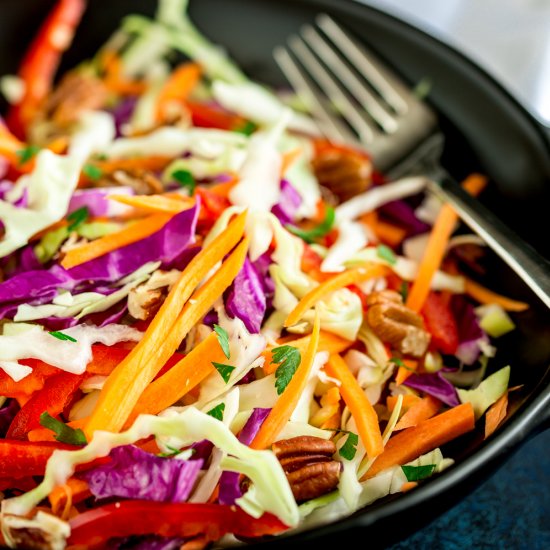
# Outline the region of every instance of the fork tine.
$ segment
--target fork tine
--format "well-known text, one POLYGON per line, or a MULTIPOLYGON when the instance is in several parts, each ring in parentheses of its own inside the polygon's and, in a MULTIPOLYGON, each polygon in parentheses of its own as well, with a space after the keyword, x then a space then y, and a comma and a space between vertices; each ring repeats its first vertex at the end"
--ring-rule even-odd
POLYGON ((408 110, 407 102, 403 98, 395 89, 404 90, 403 86, 382 67, 368 58, 366 53, 350 38, 332 18, 325 14, 320 14, 316 19, 317 24, 331 39, 372 85, 390 106, 399 114, 405 114, 408 110))
POLYGON ((331 115, 329 111, 324 105, 323 96, 315 90, 314 86, 308 82, 308 78, 304 72, 292 58, 284 47, 280 46, 275 48, 273 54, 276 61, 279 66, 300 98, 317 118, 316 121, 322 133, 329 139, 336 142, 349 142, 356 143, 356 138, 340 121, 336 116, 331 115))
POLYGON ((349 124, 354 128, 363 144, 371 142, 374 136, 374 129, 363 117, 359 110, 354 106, 346 95, 341 90, 334 79, 313 54, 302 39, 296 36, 289 38, 289 46, 293 52, 303 65, 315 79, 339 112, 344 115, 349 124))
POLYGON ((369 114, 380 126, 387 133, 392 133, 396 131, 398 124, 396 120, 383 106, 380 101, 359 79, 350 69, 346 63, 336 54, 334 50, 318 32, 311 25, 303 28, 302 35, 312 50, 316 51, 333 73, 369 114))

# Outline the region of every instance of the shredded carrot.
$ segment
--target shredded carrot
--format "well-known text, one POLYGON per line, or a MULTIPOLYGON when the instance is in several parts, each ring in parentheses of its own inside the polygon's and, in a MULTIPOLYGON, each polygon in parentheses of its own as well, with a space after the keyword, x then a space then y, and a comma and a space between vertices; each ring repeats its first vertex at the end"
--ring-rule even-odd
POLYGON ((158 454, 161 452, 156 440, 153 436, 152 438, 146 440, 142 442, 137 443, 136 445, 141 449, 146 452, 148 452, 152 454, 158 454))
POLYGON ((66 509, 63 514, 63 518, 67 516, 68 508, 70 509, 71 505, 82 501, 90 495, 89 487, 86 481, 73 477, 68 479, 66 483, 53 489, 48 498, 54 514, 58 514, 62 507, 66 509))
POLYGON ((286 424, 289 420, 306 386, 315 356, 318 350, 320 327, 319 315, 316 315, 311 335, 310 335, 307 349, 297 369, 288 385, 280 396, 253 440, 249 446, 254 449, 264 449, 270 447, 286 424))
POLYGON ((441 402, 433 396, 427 395, 427 396, 417 401, 411 405, 395 426, 394 431, 398 431, 404 429, 415 426, 419 423, 432 417, 438 413, 441 407, 441 402))
POLYGON ((243 264, 246 255, 248 243, 246 239, 241 242, 210 279, 193 294, 193 291, 210 270, 231 251, 243 235, 246 217, 245 211, 230 222, 226 230, 194 257, 182 273, 179 280, 172 288, 169 294, 147 329, 143 338, 114 370, 108 378, 101 392, 98 403, 85 428, 86 433, 90 438, 96 429, 115 431, 120 430, 133 410, 141 395, 147 386, 180 345, 183 339, 194 324, 204 316, 215 301, 231 283, 243 264))
MULTIPOLYGON (((430 290, 432 278, 440 266, 446 251, 448 243, 459 217, 450 205, 446 204, 442 207, 431 233, 421 262, 419 266, 418 273, 408 295, 406 306, 417 312, 421 310, 430 290)), ((478 195, 484 188, 487 182, 486 178, 474 173, 463 182, 463 188, 474 196, 478 195)))
POLYGON ((310 418, 309 423, 316 427, 320 427, 328 422, 332 418, 337 415, 340 408, 340 393, 338 387, 333 386, 323 394, 320 400, 321 407, 317 410, 315 414, 310 418))
POLYGON ((372 211, 360 217, 360 221, 370 227, 378 239, 393 247, 398 247, 405 238, 407 234, 406 229, 380 219, 376 211, 372 211))
MULTIPOLYGON (((29 441, 49 441, 53 442, 57 440, 55 438, 56 434, 50 429, 41 427, 29 431, 27 435, 29 441)), ((85 424, 87 419, 79 419, 81 420, 70 421, 67 425, 74 429, 83 428, 85 424)))
POLYGON ((408 482, 405 482, 401 487, 401 492, 406 492, 411 490, 417 487, 418 486, 418 482, 412 481, 408 482))
MULTIPOLYGON (((321 331, 318 346, 319 351, 326 351, 330 353, 339 353, 344 351, 354 343, 329 332, 321 331)), ((279 339, 280 346, 281 345, 287 344, 300 350, 300 354, 305 352, 309 344, 309 336, 296 339, 279 339)), ((273 361, 272 352, 273 347, 271 347, 262 353, 262 355, 265 359, 263 370, 266 375, 270 374, 276 370, 278 365, 272 362, 273 361)))
POLYGON ((515 300, 496 293, 484 287, 478 283, 466 277, 465 280, 465 292, 480 303, 485 304, 495 304, 500 305, 504 310, 515 312, 519 312, 527 310, 529 306, 527 303, 515 300))
POLYGON ((339 409, 336 413, 320 426, 321 429, 331 430, 335 430, 339 428, 341 424, 341 412, 339 409))
POLYGON ((286 152, 282 156, 281 171, 281 176, 284 176, 285 174, 296 161, 298 160, 302 153, 302 147, 298 147, 286 152))
POLYGON ((115 172, 116 170, 129 171, 138 169, 154 171, 159 171, 164 169, 169 163, 173 161, 172 157, 158 156, 146 156, 142 157, 122 158, 109 159, 100 161, 93 161, 91 164, 99 169, 102 173, 107 174, 115 172))
POLYGON ((166 214, 155 214, 129 225, 123 229, 67 251, 61 263, 64 268, 68 269, 102 256, 110 252, 141 240, 149 236, 158 231, 170 220, 171 216, 166 214))
POLYGON ((402 359, 404 366, 399 366, 398 371, 396 375, 395 381, 396 385, 400 385, 412 374, 417 371, 418 365, 418 361, 411 359, 402 359))
POLYGON ((508 401, 508 392, 505 392, 487 411, 485 417, 485 430, 484 439, 488 438, 498 427, 505 418, 507 413, 508 401))
POLYGON ((184 108, 184 102, 196 86, 200 79, 201 75, 201 68, 199 64, 191 62, 186 62, 176 67, 164 84, 158 95, 156 105, 156 118, 159 123, 170 117, 170 108, 175 103, 184 108))
POLYGON ((170 197, 163 195, 120 195, 114 194, 107 197, 107 198, 143 211, 154 213, 177 214, 192 207, 195 203, 195 199, 179 195, 172 194, 170 197))
POLYGON ((141 95, 147 90, 147 84, 145 81, 131 80, 127 79, 122 76, 122 62, 117 52, 110 50, 106 50, 102 55, 101 63, 102 62, 105 74, 103 81, 105 85, 110 91, 120 95, 141 95))
POLYGON ((415 427, 408 428, 391 437, 385 447, 384 451, 374 462, 363 478, 367 479, 372 477, 384 470, 397 465, 402 465, 474 429, 475 423, 474 411, 471 403, 464 403, 429 419, 421 422, 415 427))
POLYGON ((341 381, 340 392, 344 401, 348 407, 356 423, 360 438, 367 452, 368 457, 371 458, 378 456, 383 452, 384 448, 378 417, 375 411, 358 382, 349 369, 347 365, 340 355, 333 353, 325 367, 327 374, 341 381))
POLYGON ((326 295, 330 293, 355 283, 375 277, 383 276, 388 271, 384 266, 377 264, 366 264, 362 266, 340 273, 321 283, 306 294, 298 303, 290 313, 285 321, 284 326, 288 327, 293 325, 300 321, 304 314, 326 295))
POLYGON ((229 193, 238 182, 239 181, 237 175, 232 175, 230 180, 222 183, 217 183, 207 188, 209 192, 224 198, 228 197, 229 193))
POLYGON ((156 414, 170 406, 180 399, 200 383, 211 373, 215 370, 212 362, 223 363, 226 358, 217 340, 217 335, 213 331, 209 336, 162 376, 158 378, 149 385, 142 394, 127 423, 131 424, 139 414, 156 414))
MULTIPOLYGON (((402 410, 406 410, 412 406, 421 399, 421 398, 416 395, 410 394, 403 394, 402 410)), ((398 397, 397 395, 391 395, 386 398, 386 405, 390 413, 393 411, 397 403, 398 397)))
POLYGON ((4 124, 0 123, 0 154, 8 160, 11 165, 23 171, 27 171, 32 168, 34 164, 33 159, 27 162, 22 167, 20 164, 21 159, 18 153, 26 149, 27 145, 14 136, 4 124))
POLYGON ((59 154, 63 153, 67 150, 69 143, 69 139, 65 136, 59 136, 48 143, 47 148, 54 153, 59 154))

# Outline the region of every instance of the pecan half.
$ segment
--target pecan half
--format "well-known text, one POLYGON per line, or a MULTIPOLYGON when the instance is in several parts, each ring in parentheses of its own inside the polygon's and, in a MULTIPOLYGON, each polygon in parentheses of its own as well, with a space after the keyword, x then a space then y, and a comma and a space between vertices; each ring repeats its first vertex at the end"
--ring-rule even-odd
POLYGON ((131 187, 137 194, 146 195, 161 193, 163 189, 162 183, 154 173, 148 170, 138 168, 129 170, 122 170, 118 169, 110 173, 105 174, 95 183, 95 187, 127 186, 131 187))
POLYGON ((401 297, 397 292, 390 290, 386 290, 378 292, 372 292, 367 301, 367 323, 381 340, 390 344, 404 354, 419 357, 425 353, 429 344, 431 336, 425 329, 422 317, 417 313, 404 305, 401 297))
POLYGON ((2 531, 6 540, 10 547, 31 549, 36 550, 63 550, 66 546, 66 540, 70 533, 70 529, 69 524, 57 517, 43 511, 39 511, 34 518, 28 518, 10 515, 5 515, 2 519, 2 531))
POLYGON ((332 456, 336 451, 336 446, 332 441, 310 436, 300 436, 293 438, 279 441, 273 444, 272 449, 281 464, 289 482, 292 492, 297 502, 302 502, 323 495, 337 487, 341 470, 340 462, 333 460, 332 456))
POLYGON ((367 190, 371 186, 372 165, 369 159, 360 154, 356 154, 343 150, 341 151, 336 148, 320 152, 313 158, 312 165, 315 174, 321 186, 326 188, 336 196, 341 203, 367 190))

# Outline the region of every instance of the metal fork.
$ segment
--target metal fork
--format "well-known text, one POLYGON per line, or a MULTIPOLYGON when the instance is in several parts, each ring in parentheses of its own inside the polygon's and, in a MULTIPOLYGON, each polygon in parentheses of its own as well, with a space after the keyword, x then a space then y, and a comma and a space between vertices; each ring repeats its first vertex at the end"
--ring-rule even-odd
POLYGON ((422 174, 429 176, 428 189, 444 201, 450 203, 465 223, 484 240, 489 247, 518 274, 549 309, 550 307, 550 263, 539 254, 478 201, 465 192, 438 163, 444 139, 437 125, 437 117, 430 107, 424 102, 372 53, 354 39, 327 14, 319 14, 314 25, 305 25, 299 34, 289 37, 286 47, 278 46, 274 51, 274 58, 291 85, 317 122, 320 131, 331 141, 347 143, 367 150, 377 169, 392 179, 407 175, 422 174))

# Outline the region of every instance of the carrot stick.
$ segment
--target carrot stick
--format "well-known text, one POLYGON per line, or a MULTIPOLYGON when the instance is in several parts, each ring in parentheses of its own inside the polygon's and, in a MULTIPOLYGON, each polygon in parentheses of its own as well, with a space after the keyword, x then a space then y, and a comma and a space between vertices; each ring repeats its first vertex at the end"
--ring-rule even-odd
POLYGON ((508 392, 505 392, 487 411, 485 417, 485 432, 484 439, 488 438, 498 427, 504 419, 506 417, 508 404, 508 392))
POLYGON ((401 418, 393 430, 396 431, 415 426, 421 422, 434 416, 439 410, 441 406, 441 402, 434 397, 429 395, 413 403, 401 418))
MULTIPOLYGON (((57 440, 55 438, 56 434, 50 429, 41 427, 29 431, 27 434, 29 441, 43 441, 41 442, 49 441, 54 442, 57 440)), ((81 419, 73 421, 67 423, 68 426, 75 429, 81 428, 85 425, 86 419, 81 419)))
POLYGON ((400 366, 396 375, 395 381, 396 385, 400 385, 412 374, 417 370, 418 366, 418 361, 410 359, 403 359, 404 367, 400 366))
POLYGON ((254 449, 264 449, 270 447, 286 424, 289 420, 306 386, 315 356, 318 350, 320 327, 319 315, 316 315, 312 332, 309 338, 308 346, 299 366, 293 376, 290 382, 280 396, 250 445, 254 449))
POLYGON ((130 244, 141 240, 149 236, 158 231, 170 220, 171 216, 166 214, 155 214, 131 224, 121 230, 67 251, 61 263, 64 268, 68 269, 87 262, 130 244))
MULTIPOLYGON (((448 242, 454 230, 459 217, 449 204, 444 204, 434 225, 423 257, 419 267, 417 276, 411 288, 406 302, 406 306, 415 311, 420 312, 430 290, 431 282, 434 275, 440 266, 446 251, 448 242)), ((488 181, 482 176, 474 173, 463 182, 463 188, 471 194, 475 196, 479 194, 483 189, 488 181)))
POLYGON ((484 287, 478 283, 466 277, 465 278, 465 292, 480 303, 485 304, 497 304, 507 311, 519 312, 527 310, 529 307, 528 303, 514 300, 496 293, 484 287))
POLYGON ((177 67, 171 74, 163 86, 157 98, 156 107, 156 119, 160 122, 170 116, 170 109, 172 104, 177 103, 183 105, 183 102, 189 95, 196 86, 201 77, 201 67, 197 63, 187 62, 177 67))
POLYGON ((387 271, 385 267, 377 264, 365 264, 364 266, 358 267, 344 272, 334 276, 321 283, 316 287, 307 293, 298 303, 290 313, 285 321, 284 326, 288 327, 297 323, 309 309, 325 296, 330 293, 355 283, 371 278, 385 275, 387 271))
POLYGON ((114 194, 107 197, 107 198, 144 211, 155 213, 165 213, 176 214, 188 209, 194 205, 196 199, 185 197, 182 195, 173 195, 169 197, 162 195, 118 195, 114 194))
POLYGON ((325 366, 325 370, 329 375, 341 381, 340 392, 356 423, 359 435, 367 452, 368 457, 371 458, 378 456, 383 452, 384 447, 377 414, 372 406, 358 382, 349 369, 347 365, 340 355, 333 353, 325 366))
POLYGON ((385 447, 384 451, 374 462, 363 478, 368 479, 382 471, 397 465, 402 465, 474 429, 475 421, 473 408, 469 402, 450 409, 436 416, 421 422, 415 427, 408 428, 391 437, 385 447))
POLYGON ((117 170, 128 171, 139 169, 155 171, 163 170, 169 163, 173 161, 173 158, 161 156, 146 156, 142 157, 122 158, 109 159, 102 161, 94 161, 92 164, 101 170, 102 173, 111 173, 117 170))
POLYGON ((54 488, 48 497, 54 514, 57 514, 70 500, 70 503, 76 503, 80 502, 91 495, 88 484, 86 481, 73 477, 68 479, 65 484, 54 488))
POLYGON ((225 361, 225 356, 217 340, 217 335, 213 332, 187 355, 162 376, 153 381, 144 391, 136 405, 127 423, 131 424, 139 414, 156 414, 170 406, 180 399, 205 379, 209 374, 215 370, 212 362, 221 363, 225 361))
POLYGON ((284 176, 288 170, 298 159, 302 153, 302 147, 298 147, 286 152, 282 156, 281 171, 281 176, 284 176))
MULTIPOLYGON (((404 394, 402 404, 402 410, 406 410, 412 406, 421 399, 421 398, 416 395, 410 394, 404 394)), ((386 398, 386 405, 390 413, 393 411, 397 403, 398 397, 397 395, 391 395, 386 398)))
POLYGON ((248 244, 246 239, 235 249, 211 278, 198 290, 192 295, 193 291, 210 270, 228 254, 242 236, 247 212, 243 212, 230 223, 225 231, 191 260, 150 324, 143 338, 109 376, 102 390, 96 407, 84 429, 89 439, 97 429, 117 431, 121 429, 147 386, 177 349, 190 329, 212 306, 215 301, 231 283, 244 263, 248 244))
MULTIPOLYGON (((321 351, 326 351, 330 353, 339 353, 344 351, 353 344, 351 342, 329 332, 320 331, 318 350, 321 351)), ((270 374, 276 370, 278 365, 273 362, 272 352, 273 346, 262 353, 262 355, 265 359, 263 370, 266 375, 270 374)), ((308 335, 297 339, 281 342, 281 345, 287 344, 300 350, 301 354, 306 352, 310 339, 308 335)))
POLYGON ((360 221, 370 227, 375 234, 380 240, 393 247, 397 247, 404 239, 408 232, 403 228, 382 220, 378 216, 376 211, 372 211, 360 217, 360 221))

